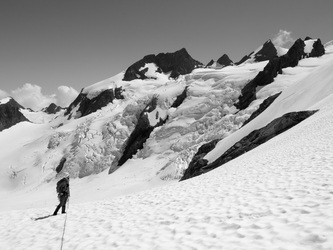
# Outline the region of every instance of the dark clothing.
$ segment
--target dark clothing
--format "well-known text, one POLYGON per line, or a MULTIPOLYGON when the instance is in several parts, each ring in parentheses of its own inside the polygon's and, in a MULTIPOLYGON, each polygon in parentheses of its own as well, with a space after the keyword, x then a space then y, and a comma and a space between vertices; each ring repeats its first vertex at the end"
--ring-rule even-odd
POLYGON ((66 208, 66 203, 69 196, 68 194, 62 194, 64 195, 59 195, 59 199, 60 203, 59 204, 56 208, 56 209, 53 214, 53 215, 57 215, 58 212, 61 207, 62 207, 62 213, 65 213, 66 211, 65 212, 66 208))
POLYGON ((56 208, 53 214, 54 215, 56 215, 61 207, 62 209, 62 213, 65 213, 66 207, 66 203, 70 195, 69 186, 69 178, 64 178, 59 181, 58 180, 57 187, 58 197, 60 202, 58 206, 56 208))
POLYGON ((57 182, 57 186, 56 189, 58 194, 65 193, 69 194, 69 178, 62 178, 61 180, 57 182))

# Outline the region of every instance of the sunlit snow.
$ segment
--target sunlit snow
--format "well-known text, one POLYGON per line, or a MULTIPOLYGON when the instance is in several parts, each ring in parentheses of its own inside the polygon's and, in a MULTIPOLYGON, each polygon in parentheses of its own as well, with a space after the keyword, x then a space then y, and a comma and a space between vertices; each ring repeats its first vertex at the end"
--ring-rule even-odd
POLYGON ((91 98, 106 89, 122 87, 125 100, 117 100, 94 113, 85 117, 68 119, 61 114, 54 117, 34 117, 36 123, 22 122, 0 133, 0 226, 0 249, 60 249, 64 223, 67 218, 63 249, 332 249, 333 243, 333 154, 333 45, 326 44, 326 54, 320 58, 303 59, 297 67, 283 69, 283 74, 277 76, 273 83, 260 89, 256 100, 245 110, 239 112, 233 105, 237 99, 243 86, 256 76, 268 62, 250 63, 218 69, 196 69, 190 74, 174 80, 163 78, 130 81, 122 81, 123 73, 84 88, 83 92, 91 98), (288 112, 319 109, 317 113, 293 128, 251 151, 208 173, 186 181, 177 182, 200 145, 215 139, 223 139, 205 158, 211 162, 240 139, 255 129, 262 127, 274 119, 288 112), (115 172, 108 176, 108 168, 135 126, 136 116, 153 97, 158 97, 157 110, 149 115, 150 124, 155 124, 157 117, 169 116, 168 122, 154 130, 142 149, 115 172), (68 159, 65 166, 72 176, 70 181, 71 193, 67 215, 60 215, 37 221, 30 219, 52 213, 58 203, 55 188, 59 176, 55 176, 55 169, 63 156, 68 159), (281 91, 283 92, 265 112, 239 130, 242 124, 265 98, 281 91), (176 108, 169 107, 186 86, 188 95, 183 104, 176 108))
POLYGON ((8 98, 4 98, 0 100, 0 105, 8 103, 11 99, 10 97, 6 97, 8 98))

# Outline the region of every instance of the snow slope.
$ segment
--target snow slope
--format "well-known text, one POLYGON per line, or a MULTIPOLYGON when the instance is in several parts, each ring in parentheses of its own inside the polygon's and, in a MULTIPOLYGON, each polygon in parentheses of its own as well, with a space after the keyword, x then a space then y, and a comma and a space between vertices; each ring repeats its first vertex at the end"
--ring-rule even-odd
MULTIPOLYGON (((277 91, 275 89, 284 90, 280 96, 274 101, 272 105, 265 110, 261 115, 245 126, 230 136, 219 142, 214 150, 208 153, 205 157, 209 162, 212 162, 237 142, 251 132, 256 129, 262 128, 274 119, 279 117, 288 112, 307 110, 313 110, 321 108, 320 102, 326 98, 330 98, 333 92, 333 87, 332 83, 333 79, 333 58, 332 45, 327 50, 327 54, 319 58, 310 58, 302 60, 296 68, 287 68, 283 70, 283 74, 276 77, 273 83, 260 89, 257 95, 259 97, 266 92, 277 91)), ((267 96, 268 92, 264 95, 267 96)))
MULTIPOLYGON (((240 89, 262 69, 268 62, 231 66, 220 69, 196 69, 190 74, 175 80, 168 79, 165 75, 146 80, 122 81, 123 73, 90 86, 83 90, 91 99, 103 90, 122 86, 125 90, 125 100, 117 100, 93 114, 77 119, 69 119, 61 115, 53 118, 33 116, 37 124, 22 122, 0 133, 0 201, 0 249, 60 249, 63 225, 67 217, 64 249, 333 249, 333 188, 331 183, 333 172, 333 129, 332 125, 333 91, 333 45, 327 44, 327 54, 319 58, 303 59, 297 67, 284 69, 273 83, 260 89, 256 99, 247 110, 239 112, 232 105, 240 93, 240 89), (178 183, 179 177, 199 146, 208 141, 218 138, 224 138, 206 158, 211 162, 245 135, 287 112, 319 108, 317 113, 293 128, 251 151, 217 169, 204 175, 178 183), (171 119, 163 126, 153 131, 144 148, 111 175, 107 174, 109 164, 133 128, 135 113, 151 96, 159 96, 159 112, 168 114, 171 119), (62 176, 56 176, 54 170, 63 155, 68 158, 67 168, 74 174, 95 167, 92 173, 83 178, 71 178, 71 196, 67 216, 63 215, 38 221, 29 219, 52 213, 57 203, 55 183, 62 176), (242 128, 238 128, 265 98, 280 91, 284 91, 266 111, 242 128), (185 87, 188 87, 188 96, 183 104, 176 109, 168 106, 185 87)), ((155 73, 151 64, 149 74, 155 73)))
MULTIPOLYGON (((7 130, 0 133, 0 150, 5 153, 0 156, 0 198, 5 201, 2 210, 48 206, 55 203, 54 190, 55 183, 61 176, 55 176, 55 169, 63 156, 67 157, 66 166, 72 177, 91 176, 86 180, 74 178, 73 188, 84 186, 82 193, 94 193, 87 197, 81 194, 76 202, 88 201, 92 199, 118 195, 130 192, 125 190, 140 190, 154 186, 164 185, 179 178, 199 146, 213 139, 225 137, 228 133, 234 131, 250 114, 250 110, 236 114, 233 105, 239 94, 241 88, 265 66, 268 62, 233 67, 226 67, 222 70, 198 69, 191 74, 175 80, 165 80, 164 76, 156 79, 138 80, 127 82, 122 81, 123 73, 84 88, 83 92, 92 98, 105 89, 120 87, 124 89, 124 100, 117 100, 93 114, 76 119, 68 119, 61 114, 50 116, 40 115, 41 113, 24 113, 36 123, 20 123, 7 130), (134 127, 136 115, 149 99, 155 96, 159 97, 157 110, 160 115, 171 117, 163 127, 154 130, 143 149, 111 176, 107 176, 107 171, 116 155, 120 150, 134 127), (188 86, 188 96, 183 104, 177 108, 168 108, 180 93, 188 86), (104 182, 104 189, 109 189, 108 193, 95 194, 91 187, 99 186, 104 182), (26 199, 19 197, 27 197, 27 192, 30 198, 26 199), (102 173, 97 176, 91 174, 102 173)), ((150 120, 152 125, 157 122, 151 114, 150 120)))
MULTIPOLYGON (((229 163, 204 175, 179 183, 138 193, 100 201, 77 204, 70 202, 68 211, 64 243, 64 249, 294 249, 333 249, 333 186, 331 181, 333 177, 333 115, 331 111, 333 107, 333 98, 327 98, 321 105, 321 110, 297 126, 229 163)), ((3 249, 59 249, 65 219, 64 215, 33 222, 30 217, 42 216, 51 212, 53 207, 0 212, 0 244, 3 249)), ((73 199, 78 195, 73 192, 73 199)))

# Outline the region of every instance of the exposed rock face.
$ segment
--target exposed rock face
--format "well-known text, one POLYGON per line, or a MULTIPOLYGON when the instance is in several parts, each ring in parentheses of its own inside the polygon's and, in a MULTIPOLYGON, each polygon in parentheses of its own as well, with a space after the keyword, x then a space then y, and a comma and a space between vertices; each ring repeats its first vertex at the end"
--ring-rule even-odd
POLYGON ((323 44, 322 44, 320 39, 318 39, 314 42, 313 47, 313 48, 310 54, 309 53, 309 57, 319 57, 325 54, 325 48, 323 44))
POLYGON ((233 64, 233 61, 227 56, 229 55, 224 54, 224 55, 220 57, 217 61, 217 63, 224 67, 228 66, 233 64))
MULTIPOLYGON (((264 86, 269 84, 273 82, 275 77, 279 74, 282 74, 282 69, 288 67, 294 67, 298 65, 299 60, 307 56, 304 52, 305 43, 302 39, 298 39, 289 50, 286 54, 280 57, 275 57, 269 61, 269 62, 262 71, 260 71, 256 77, 252 80, 242 89, 241 94, 238 101, 235 105, 238 109, 242 110, 248 107, 251 102, 256 99, 256 88, 259 86, 264 86)), ((323 55, 325 52, 324 46, 321 43, 319 38, 314 44, 311 52, 309 56, 323 55)))
POLYGON ((188 86, 186 86, 183 92, 178 96, 177 97, 173 104, 171 106, 172 108, 176 108, 180 106, 186 98, 187 96, 187 92, 188 86))
POLYGON ((168 117, 160 117, 157 111, 156 114, 158 121, 156 124, 152 125, 150 123, 148 115, 156 110, 157 106, 157 98, 153 98, 151 101, 141 113, 136 126, 134 130, 129 137, 121 157, 119 159, 115 159, 110 168, 109 173, 110 174, 116 170, 141 149, 142 149, 144 144, 149 137, 152 131, 157 127, 161 126, 167 121, 168 117))
POLYGON ((313 114, 318 111, 303 111, 297 112, 288 113, 279 118, 277 118, 261 129, 255 130, 241 140, 235 144, 230 148, 221 156, 216 160, 209 164, 203 159, 199 160, 194 158, 185 172, 181 180, 188 179, 202 174, 208 172, 249 151, 291 128, 299 123, 313 114))
POLYGON ((274 101, 282 92, 278 93, 269 97, 263 101, 264 102, 260 104, 258 109, 254 112, 251 115, 243 124, 242 127, 244 126, 258 116, 271 105, 274 101))
POLYGON ((78 117, 82 117, 90 114, 107 105, 108 103, 113 102, 114 99, 125 99, 122 95, 122 88, 120 87, 121 88, 109 89, 105 90, 99 94, 99 95, 94 98, 90 99, 87 96, 87 94, 83 94, 82 91, 69 107, 67 109, 65 113, 65 115, 66 115, 70 114, 73 109, 79 105, 77 112, 79 115, 75 116, 78 117))
POLYGON ((214 60, 212 58, 206 66, 205 65, 206 68, 212 66, 214 64, 214 60))
POLYGON ((29 121, 20 111, 20 109, 24 109, 21 105, 17 103, 14 99, 10 98, 11 99, 7 102, 3 104, 0 103, 0 131, 9 128, 14 125, 20 122, 25 121, 29 121))
POLYGON ((270 60, 277 56, 277 51, 274 45, 271 41, 272 40, 268 40, 268 41, 264 43, 263 47, 254 55, 255 61, 258 62, 269 60, 270 60))
POLYGON ((55 105, 57 104, 52 103, 46 108, 42 110, 48 114, 54 114, 58 112, 63 109, 62 107, 55 105))
POLYGON ((248 55, 245 56, 238 62, 234 64, 239 65, 243 63, 249 59, 254 58, 254 62, 259 62, 273 59, 274 58, 277 56, 277 52, 276 48, 272 42, 270 41, 272 40, 268 40, 268 41, 264 43, 261 49, 257 52, 252 52, 248 55))
POLYGON ((239 65, 243 63, 247 60, 251 58, 250 56, 254 53, 253 52, 249 55, 246 55, 239 61, 235 63, 235 65, 239 65))
POLYGON ((217 140, 214 140, 201 146, 198 151, 194 156, 183 176, 180 180, 180 181, 188 179, 194 176, 196 176, 195 174, 199 171, 200 173, 200 169, 207 165, 208 161, 205 159, 202 158, 208 153, 215 148, 216 145, 219 140, 215 139, 217 140))
POLYGON ((129 67, 126 71, 123 80, 125 81, 129 81, 137 79, 145 79, 149 78, 145 74, 148 70, 148 68, 143 68, 149 63, 153 63, 158 67, 157 71, 161 73, 171 73, 170 76, 172 78, 176 78, 180 75, 188 74, 193 71, 193 69, 203 64, 195 60, 189 55, 185 48, 180 50, 173 53, 161 53, 157 55, 148 55, 143 58, 129 67))
POLYGON ((298 39, 298 41, 297 39, 291 48, 290 48, 286 54, 280 57, 280 61, 281 65, 279 71, 279 73, 282 73, 282 68, 290 67, 294 67, 298 65, 299 60, 301 60, 304 56, 304 50, 305 44, 303 40, 302 39, 298 39))
POLYGON ((56 173, 60 173, 63 168, 65 163, 67 159, 64 157, 60 160, 60 161, 57 167, 56 168, 56 173))

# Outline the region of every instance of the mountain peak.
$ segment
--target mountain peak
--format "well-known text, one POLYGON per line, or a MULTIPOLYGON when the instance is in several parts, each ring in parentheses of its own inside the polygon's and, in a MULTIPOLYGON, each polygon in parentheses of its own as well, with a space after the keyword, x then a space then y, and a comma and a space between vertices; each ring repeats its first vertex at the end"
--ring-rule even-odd
POLYGON ((20 122, 24 121, 28 121, 28 119, 21 113, 20 109, 24 109, 23 107, 12 98, 10 97, 0 100, 0 131, 9 128, 14 125, 20 122))
POLYGON ((259 62, 273 59, 274 57, 278 56, 278 52, 275 46, 269 38, 261 47, 260 47, 256 50, 252 52, 248 55, 245 56, 238 62, 234 64, 239 65, 245 62, 246 61, 251 60, 251 62, 259 62))
POLYGON ((227 66, 232 65, 233 63, 233 61, 229 58, 227 54, 223 54, 217 61, 217 63, 224 67, 227 66))
POLYGON ((43 109, 42 110, 48 114, 54 114, 58 112, 62 109, 63 109, 62 107, 55 105, 57 104, 51 103, 49 106, 43 109))
POLYGON ((160 53, 156 55, 151 54, 146 56, 129 67, 126 71, 123 80, 125 81, 129 81, 137 79, 142 79, 153 78, 147 74, 148 71, 155 71, 152 73, 159 73, 170 74, 170 78, 176 78, 182 75, 190 73, 195 68, 203 64, 195 60, 190 56, 185 48, 179 50, 172 53, 160 53), (154 69, 150 69, 152 65, 153 64, 154 69))

